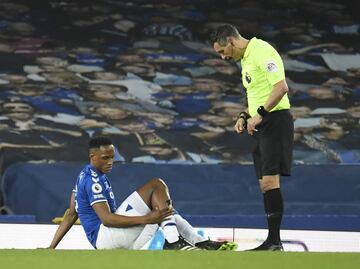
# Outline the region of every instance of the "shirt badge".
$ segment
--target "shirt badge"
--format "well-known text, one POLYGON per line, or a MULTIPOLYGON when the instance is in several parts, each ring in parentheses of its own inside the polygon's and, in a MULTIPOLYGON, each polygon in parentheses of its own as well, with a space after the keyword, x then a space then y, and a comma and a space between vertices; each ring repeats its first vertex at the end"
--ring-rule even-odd
POLYGON ((278 68, 274 61, 272 60, 270 60, 267 64, 266 68, 268 72, 275 72, 279 69, 278 68))
POLYGON ((98 183, 94 183, 92 186, 92 190, 94 194, 98 194, 102 192, 102 186, 98 183))

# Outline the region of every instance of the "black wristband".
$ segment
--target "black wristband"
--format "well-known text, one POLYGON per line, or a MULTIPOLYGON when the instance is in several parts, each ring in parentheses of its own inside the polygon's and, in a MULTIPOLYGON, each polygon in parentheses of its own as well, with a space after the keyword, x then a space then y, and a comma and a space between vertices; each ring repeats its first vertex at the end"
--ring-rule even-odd
POLYGON ((251 117, 247 112, 243 111, 241 112, 240 112, 237 118, 238 121, 241 117, 244 121, 244 125, 243 126, 246 130, 247 126, 247 120, 251 117))
POLYGON ((247 113, 248 112, 243 111, 239 113, 237 119, 243 118, 246 122, 251 116, 247 113))
POLYGON ((258 110, 257 108, 257 113, 264 118, 265 117, 269 114, 269 112, 265 110, 264 106, 259 106, 258 110))

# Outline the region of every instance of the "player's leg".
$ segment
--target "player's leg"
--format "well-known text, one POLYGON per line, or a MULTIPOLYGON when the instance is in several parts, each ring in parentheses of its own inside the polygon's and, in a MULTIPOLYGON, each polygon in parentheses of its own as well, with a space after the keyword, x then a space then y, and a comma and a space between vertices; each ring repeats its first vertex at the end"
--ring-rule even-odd
POLYGON ((155 224, 147 224, 137 238, 133 244, 132 249, 138 250, 143 248, 154 236, 159 227, 159 225, 155 224))
MULTIPOLYGON (((168 188, 164 181, 160 179, 153 179, 148 182, 137 190, 137 191, 140 196, 148 206, 150 209, 159 208, 160 210, 165 208, 172 207, 172 204, 169 193, 168 188)), ((164 232, 164 236, 169 243, 175 242, 179 240, 179 234, 176 226, 175 217, 172 215, 161 223, 161 226, 164 232)))
MULTIPOLYGON (((172 203, 169 192, 168 188, 164 181, 160 179, 153 179, 148 182, 137 190, 137 192, 150 209, 157 208, 162 209, 172 207, 172 203)), ((174 214, 162 222, 160 225, 163 230, 165 239, 164 249, 176 249, 191 250, 195 248, 182 238, 179 233, 174 214)))
POLYGON ((96 244, 96 249, 133 249, 134 242, 135 242, 144 229, 144 226, 139 225, 139 226, 130 227, 126 228, 120 228, 108 227, 101 224, 98 233, 96 244))
POLYGON ((223 241, 214 241, 209 239, 211 238, 206 238, 198 234, 189 222, 176 212, 175 214, 174 214, 178 230, 181 236, 185 238, 187 240, 192 244, 201 249, 212 250, 233 250, 237 249, 237 244, 233 242, 223 241))
POLYGON ((180 234, 180 235, 190 242, 190 243, 194 245, 199 242, 206 240, 203 236, 199 235, 195 230, 188 222, 188 221, 183 218, 178 212, 177 213, 176 211, 174 215, 177 227, 180 234))
MULTIPOLYGON (((123 248, 128 249, 141 248, 142 241, 148 240, 154 235, 159 225, 155 224, 153 226, 149 225, 139 225, 131 227, 125 228, 117 228, 107 227, 101 224, 99 231, 96 245, 98 249, 108 249, 123 248), (142 234, 141 240, 138 238, 142 234)), ((150 208, 148 206, 139 195, 139 194, 135 191, 125 199, 121 205, 118 208, 115 213, 120 215, 129 216, 140 216, 148 214, 150 212, 150 208)), ((142 243, 145 244, 146 242, 142 243)))

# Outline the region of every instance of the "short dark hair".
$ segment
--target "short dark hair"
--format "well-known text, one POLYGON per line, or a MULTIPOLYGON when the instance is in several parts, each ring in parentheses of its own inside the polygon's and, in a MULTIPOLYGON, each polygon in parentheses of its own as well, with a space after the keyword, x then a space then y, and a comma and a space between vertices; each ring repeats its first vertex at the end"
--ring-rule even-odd
POLYGON ((214 30, 211 32, 210 36, 209 41, 211 44, 212 45, 216 42, 220 44, 221 46, 225 46, 228 42, 228 38, 230 37, 234 37, 238 38, 241 37, 241 36, 235 26, 234 26, 230 24, 225 24, 218 27, 214 30))
POLYGON ((113 144, 111 140, 108 138, 102 136, 98 136, 91 139, 88 144, 89 148, 89 150, 94 149, 98 149, 102 146, 106 146, 111 145, 113 144))

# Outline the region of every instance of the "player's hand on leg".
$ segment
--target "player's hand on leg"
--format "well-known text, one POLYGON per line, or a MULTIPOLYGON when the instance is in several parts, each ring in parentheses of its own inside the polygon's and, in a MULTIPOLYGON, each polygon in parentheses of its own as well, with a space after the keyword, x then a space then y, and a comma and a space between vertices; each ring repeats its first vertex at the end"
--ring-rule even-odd
POLYGON ((169 216, 173 214, 174 212, 173 208, 171 207, 160 209, 157 207, 155 207, 151 212, 147 214, 149 224, 156 224, 161 222, 169 216))

